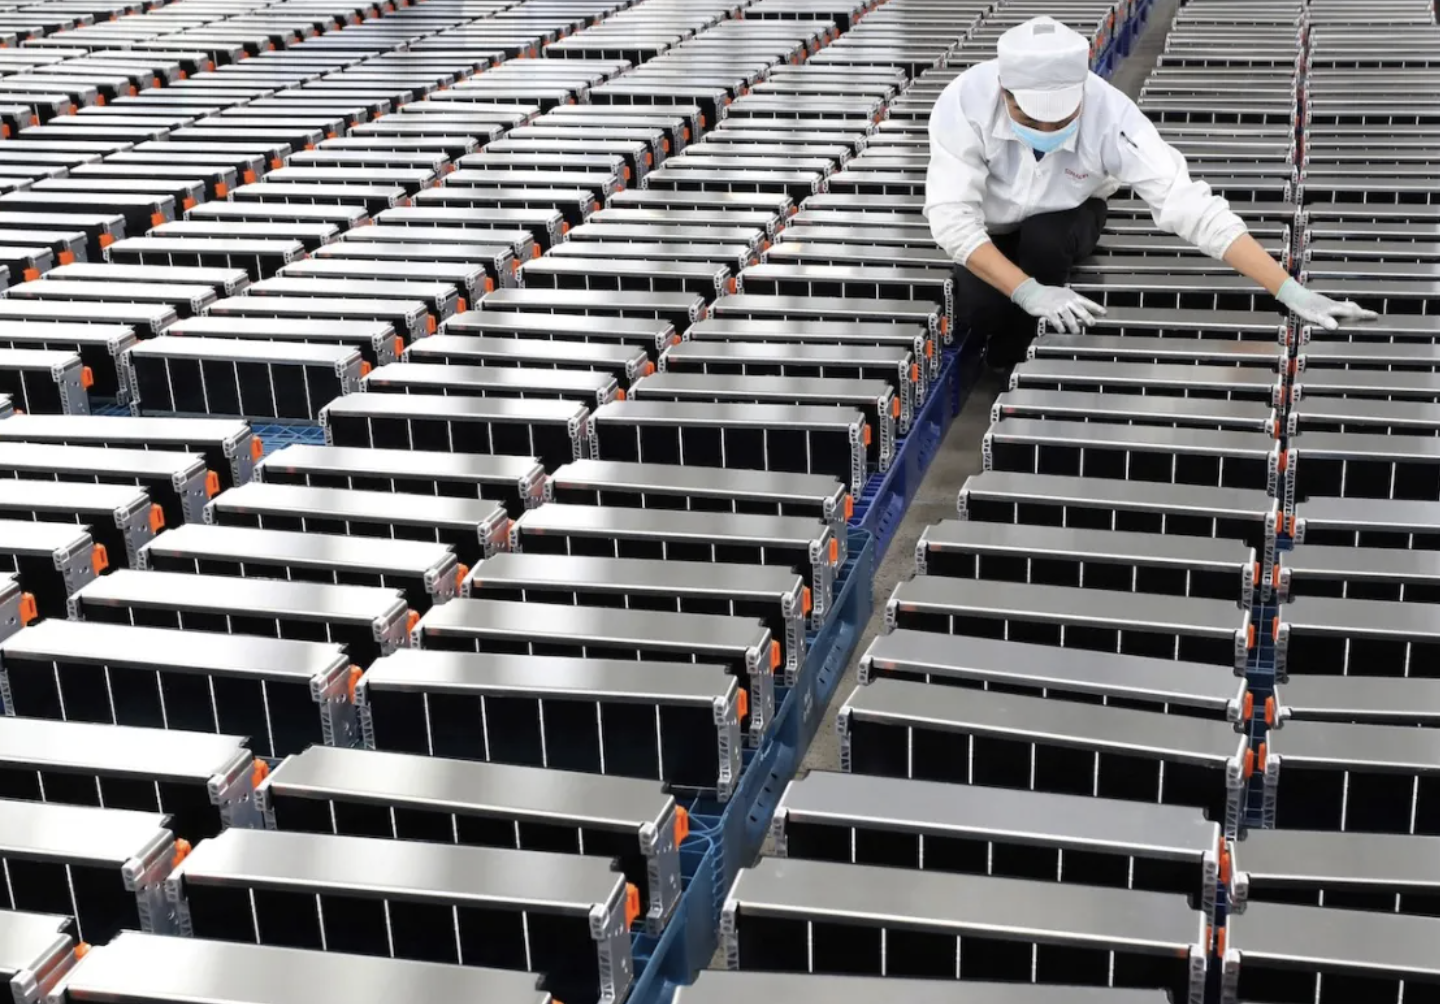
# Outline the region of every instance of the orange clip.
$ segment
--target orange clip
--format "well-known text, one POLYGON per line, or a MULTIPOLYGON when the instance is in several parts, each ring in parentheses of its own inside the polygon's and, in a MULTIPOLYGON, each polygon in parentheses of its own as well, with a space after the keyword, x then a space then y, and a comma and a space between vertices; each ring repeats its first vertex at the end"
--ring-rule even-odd
POLYGON ((749 702, 748 691, 742 687, 737 690, 737 720, 742 721, 748 716, 749 709, 748 706, 749 702))
POLYGON ((1257 561, 1254 565, 1253 582, 1258 585, 1260 583, 1262 574, 1261 564, 1257 561))
POLYGON ((395 337, 393 346, 396 357, 398 358, 403 356, 405 351, 405 343, 402 337, 395 337))
POLYGON ((1257 636, 1255 625, 1253 623, 1247 626, 1247 648, 1254 648, 1256 644, 1257 636))
POLYGON ((853 496, 847 493, 844 498, 844 502, 845 518, 847 521, 853 517, 854 513, 854 501, 853 496))
POLYGON ((646 166, 649 167, 653 165, 654 161, 652 152, 647 150, 644 156, 646 166))
POLYGON ((626 896, 625 907, 626 927, 631 926, 641 913, 641 901, 640 892, 637 886, 631 883, 626 883, 626 896))
POLYGON ((457 593, 462 589, 464 583, 470 572, 470 567, 462 563, 458 563, 455 582, 457 593))
POLYGON ((829 560, 831 564, 838 564, 838 540, 832 536, 829 545, 829 560))
POLYGON ((23 277, 24 281, 34 281, 39 279, 41 275, 40 269, 35 268, 26 268, 23 273, 23 277))
POLYGON ((271 158, 270 165, 272 169, 277 170, 284 167, 284 161, 280 158, 271 158))
POLYGON ((488 294, 495 291, 496 286, 495 281, 492 277, 486 276, 484 280, 484 292, 488 294))
POLYGON ((1278 459, 1278 470, 1282 473, 1286 471, 1288 465, 1289 451, 1280 451, 1278 459))
POLYGON ((1273 725, 1275 720, 1276 703, 1274 697, 1270 696, 1265 699, 1264 710, 1264 719, 1267 725, 1273 725))
POLYGON ((420 614, 416 611, 412 609, 407 611, 406 628, 407 632, 413 632, 420 621, 420 614))
POLYGON ((912 364, 910 371, 910 379, 912 383, 918 383, 920 374, 919 368, 918 364, 912 364))
MULTIPOLYGON (((75 262, 75 256, 73 252, 68 250, 60 252, 57 260, 62 264, 71 264, 75 262)), ((104 246, 104 242, 102 240, 102 246, 104 246)))
POLYGON ((360 366, 360 376, 363 378, 367 376, 372 372, 372 365, 367 361, 362 360, 360 366))
POLYGON ((93 369, 88 366, 82 366, 81 373, 81 384, 83 388, 88 390, 94 386, 94 376, 93 369))
POLYGON ((734 294, 738 292, 738 278, 733 276, 727 280, 727 288, 729 293, 734 294))
POLYGON ((1219 879, 1221 884, 1227 885, 1229 884, 1232 865, 1230 852, 1225 840, 1221 837, 1221 844, 1219 850, 1219 879))
POLYGON ((348 670, 346 682, 346 692, 350 703, 354 703, 357 685, 363 674, 363 670, 359 667, 352 664, 348 670))
POLYGON ((933 340, 928 340, 927 338, 925 345, 925 355, 928 359, 933 358, 934 352, 934 344, 933 340))
POLYGON ((156 212, 151 215, 151 220, 152 226, 162 226, 166 221, 164 214, 160 212, 156 212))
POLYGON ((77 944, 74 950, 74 957, 78 960, 82 960, 91 950, 92 946, 88 943, 82 941, 77 944))
POLYGON ((103 248, 108 247, 115 242, 115 237, 113 233, 107 233, 101 233, 98 238, 99 245, 103 248))
POLYGON ((152 504, 150 509, 149 518, 149 524, 152 531, 157 533, 164 528, 165 524, 164 512, 161 506, 157 504, 152 504))
POLYGON ((96 94, 96 106, 104 106, 107 104, 107 100, 104 94, 96 94))
POLYGON ((1255 766, 1255 750, 1246 750, 1243 767, 1243 777, 1248 778, 1253 775, 1255 766))
POLYGON ((264 447, 263 440, 257 435, 252 435, 250 446, 250 452, 253 461, 258 461, 264 455, 264 447))
POLYGON ((205 480, 205 493, 207 498, 213 498, 221 491, 221 487, 219 477, 217 472, 211 470, 207 470, 205 480))
POLYGON ((1272 586, 1277 589, 1278 589, 1281 583, 1282 576, 1281 571, 1281 567, 1278 562, 1277 563, 1272 570, 1272 586))
POLYGON ((1215 950, 1217 956, 1223 956, 1226 950, 1227 932, 1227 928, 1223 926, 1216 930, 1215 939, 1215 950))
POLYGON ((683 842, 689 834, 690 830, 690 822, 689 813, 683 807, 677 806, 675 812, 675 822, 674 826, 675 842, 677 846, 683 842))
POLYGON ((621 388, 617 389, 615 401, 616 400, 622 401, 627 400, 627 393, 625 389, 621 388))
POLYGON ((22 625, 28 625, 38 619, 38 610, 35 596, 31 593, 23 592, 20 601, 19 614, 22 625))
POLYGON ((810 614, 813 608, 813 597, 810 587, 804 586, 802 589, 802 613, 806 615, 810 614))
POLYGON ((177 838, 174 843, 174 855, 172 861, 172 867, 177 867, 190 855, 193 846, 187 841, 181 838, 177 838))
POLYGON ((426 319, 426 329, 428 334, 434 334, 437 330, 438 325, 435 315, 431 314, 427 314, 426 319))
POLYGON ((561 225, 561 234, 568 234, 571 228, 571 227, 568 221, 563 221, 561 225))
POLYGON ((631 179, 631 169, 627 164, 622 167, 622 176, 625 182, 629 182, 631 179))
POLYGON ((1247 691, 1243 699, 1241 716, 1242 720, 1248 721, 1253 718, 1254 708, 1254 695, 1252 691, 1247 691))
MULTIPOLYGON (((246 169, 243 173, 242 178, 242 182, 246 184, 254 184, 257 180, 257 175, 253 169, 246 169)), ((228 193, 228 188, 224 194, 219 193, 219 187, 226 187, 222 185, 217 187, 217 197, 224 198, 228 193)))
POLYGON ((532 258, 539 258, 542 256, 543 252, 539 245, 532 245, 532 258))
POLYGON ((182 209, 187 210, 193 209, 198 204, 196 198, 188 196, 183 199, 182 205, 182 209))
POLYGON ((254 759, 252 766, 252 787, 257 787, 270 775, 270 768, 261 759, 254 759))
POLYGON ((656 368, 655 363, 647 361, 642 369, 642 375, 646 376, 651 375, 656 372, 656 368))
POLYGON ((1287 534, 1293 538, 1295 536, 1296 524, 1296 516, 1292 515, 1287 518, 1286 523, 1288 527, 1287 534))
POLYGON ((870 425, 868 423, 863 426, 863 444, 867 447, 871 445, 872 437, 872 433, 870 425))
POLYGON ((1272 638, 1278 637, 1279 633, 1280 619, 1277 614, 1272 620, 1272 638))
POLYGON ((1265 770, 1267 758, 1267 743, 1261 742, 1258 749, 1257 766, 1262 772, 1265 770))
POLYGON ((92 570, 98 575, 104 572, 108 567, 108 552, 106 548, 103 544, 97 543, 93 545, 91 558, 92 570))
POLYGON ((12 132, 8 123, 0 123, 0 138, 10 138, 12 132))
POLYGON ((782 652, 780 643, 772 639, 770 649, 770 669, 773 671, 779 668, 782 663, 782 652))
MULTIPOLYGON (((468 301, 463 297, 457 298, 456 313, 463 313, 468 311, 468 301)), ((489 282, 488 278, 486 281, 489 282)))
POLYGON ((893 418, 899 419, 901 414, 901 404, 899 398, 892 398, 891 413, 893 418))

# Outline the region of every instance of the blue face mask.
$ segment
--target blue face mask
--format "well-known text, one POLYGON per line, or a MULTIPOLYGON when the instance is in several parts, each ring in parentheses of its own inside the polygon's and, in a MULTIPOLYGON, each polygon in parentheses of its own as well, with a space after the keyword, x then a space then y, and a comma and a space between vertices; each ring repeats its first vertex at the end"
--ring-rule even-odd
POLYGON ((1045 154, 1056 150, 1078 131, 1079 117, 1061 129, 1051 132, 1044 132, 1021 124, 1011 119, 1012 130, 1020 140, 1038 153, 1045 154))

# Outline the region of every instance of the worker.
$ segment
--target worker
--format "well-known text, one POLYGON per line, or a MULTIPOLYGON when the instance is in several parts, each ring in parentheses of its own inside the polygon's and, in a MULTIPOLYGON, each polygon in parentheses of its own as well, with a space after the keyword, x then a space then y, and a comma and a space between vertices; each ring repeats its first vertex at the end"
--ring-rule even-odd
POLYGON ((1062 23, 1042 15, 1006 31, 997 42, 997 58, 969 68, 943 90, 929 119, 930 156, 924 210, 936 241, 955 263, 957 328, 986 339, 986 362, 1002 372, 1023 358, 1040 318, 1053 328, 1077 333, 1106 309, 1065 286, 1072 267, 1093 252, 1106 220, 1106 199, 1124 184, 1150 205, 1155 223, 1260 284, 1304 322, 1334 330, 1340 322, 1378 316, 1352 302, 1339 302, 1303 287, 1250 236, 1244 223, 1208 185, 1189 176, 1184 156, 1164 141, 1132 100, 1090 71, 1088 41, 1062 23))

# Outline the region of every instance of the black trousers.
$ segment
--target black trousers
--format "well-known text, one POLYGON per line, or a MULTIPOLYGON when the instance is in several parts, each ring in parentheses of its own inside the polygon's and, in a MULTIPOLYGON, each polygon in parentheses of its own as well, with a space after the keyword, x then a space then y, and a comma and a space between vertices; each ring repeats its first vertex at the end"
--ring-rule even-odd
MULTIPOLYGON (((1024 220, 1015 231, 993 236, 994 245, 1023 271, 1043 285, 1064 286, 1074 265, 1093 252, 1105 223, 1107 208, 1105 200, 1094 198, 1071 210, 1036 215, 1024 220)), ((958 264, 955 268, 956 326, 959 333, 968 331, 975 344, 983 344, 987 363, 994 368, 1007 368, 1024 359, 1028 347, 1036 333, 1038 321, 1013 304, 1007 297, 958 264)))

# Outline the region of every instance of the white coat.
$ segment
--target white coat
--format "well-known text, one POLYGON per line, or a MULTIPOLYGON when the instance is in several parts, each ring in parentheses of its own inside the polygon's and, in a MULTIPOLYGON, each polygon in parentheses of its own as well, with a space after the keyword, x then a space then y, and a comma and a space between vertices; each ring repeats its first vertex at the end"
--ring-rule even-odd
POLYGON ((1245 224, 1206 183, 1190 178, 1184 156, 1164 141, 1133 101, 1092 72, 1086 82, 1078 129, 1062 146, 1040 158, 1014 134, 999 82, 998 61, 991 60, 968 69, 942 91, 929 120, 930 155, 924 211, 937 243, 960 264, 995 234, 1012 231, 1029 216, 1075 208, 1094 197, 1107 198, 1126 184, 1151 207, 1154 220, 1162 230, 1179 235, 1212 257, 1221 258, 1234 240, 1246 232, 1245 224))

